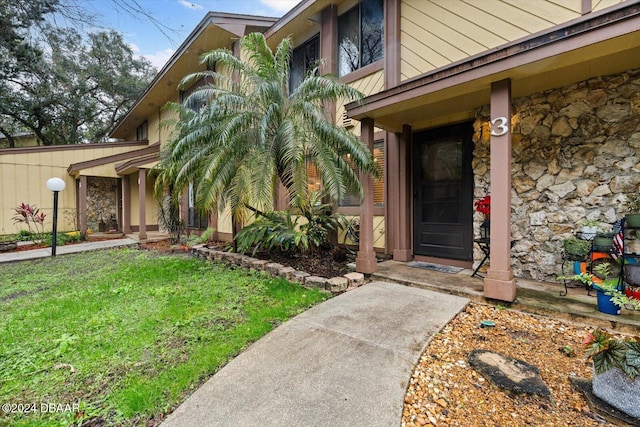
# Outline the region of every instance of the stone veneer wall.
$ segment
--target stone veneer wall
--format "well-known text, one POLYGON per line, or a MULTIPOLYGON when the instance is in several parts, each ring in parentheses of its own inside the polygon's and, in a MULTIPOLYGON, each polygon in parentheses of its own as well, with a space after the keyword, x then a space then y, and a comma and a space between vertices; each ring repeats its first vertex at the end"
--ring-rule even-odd
MULTIPOLYGON (((512 166, 512 214, 511 233, 514 244, 512 251, 512 265, 515 276, 554 282, 560 273, 562 240, 577 231, 580 222, 588 218, 610 224, 624 215, 624 202, 628 194, 637 193, 640 188, 640 68, 615 75, 600 77, 525 97, 514 99, 514 116, 512 120, 513 161, 512 166)), ((489 192, 489 127, 490 107, 486 106, 478 110, 474 127, 474 152, 475 200, 489 192)), ((477 212, 474 217, 476 236, 483 218, 477 212)), ((474 257, 477 263, 482 255, 477 252, 474 257)))
POLYGON ((110 221, 112 217, 117 219, 117 196, 118 180, 115 178, 101 177, 87 177, 87 228, 95 232, 99 232, 99 223, 101 219, 106 223, 107 227, 106 231, 109 231, 110 221))

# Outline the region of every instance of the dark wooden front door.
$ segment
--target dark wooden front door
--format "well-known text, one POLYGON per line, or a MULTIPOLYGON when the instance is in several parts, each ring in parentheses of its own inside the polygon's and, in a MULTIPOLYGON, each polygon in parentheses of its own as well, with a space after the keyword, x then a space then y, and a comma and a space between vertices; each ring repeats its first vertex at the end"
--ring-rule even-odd
POLYGON ((473 239, 472 230, 473 206, 473 181, 471 164, 472 152, 472 135, 473 129, 471 123, 467 123, 416 133, 413 137, 413 151, 414 227, 414 253, 420 255, 465 260, 472 260, 473 239))

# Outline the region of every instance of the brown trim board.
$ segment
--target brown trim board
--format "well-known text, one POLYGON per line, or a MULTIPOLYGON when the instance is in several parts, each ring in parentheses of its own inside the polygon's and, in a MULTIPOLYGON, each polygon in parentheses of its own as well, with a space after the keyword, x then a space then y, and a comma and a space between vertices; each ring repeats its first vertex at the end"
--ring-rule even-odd
POLYGON ((145 148, 138 150, 112 155, 73 164, 68 167, 67 172, 71 175, 79 172, 84 169, 117 162, 135 157, 159 153, 160 145, 158 142, 145 148))
POLYGON ((148 141, 142 141, 108 142, 102 143, 92 143, 84 144, 62 145, 39 146, 12 148, 0 148, 0 155, 9 154, 17 154, 34 153, 50 151, 80 150, 87 149, 95 149, 117 147, 127 147, 144 146, 148 145, 148 141))

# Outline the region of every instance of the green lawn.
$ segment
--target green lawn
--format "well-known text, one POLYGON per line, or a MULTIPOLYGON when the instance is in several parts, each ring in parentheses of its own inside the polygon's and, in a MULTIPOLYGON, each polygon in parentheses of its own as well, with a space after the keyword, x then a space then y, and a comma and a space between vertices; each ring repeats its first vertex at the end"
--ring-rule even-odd
POLYGON ((0 405, 0 425, 68 425, 99 417, 109 425, 140 425, 170 411, 215 372, 243 349, 286 319, 327 298, 325 294, 261 275, 228 268, 197 259, 130 250, 113 250, 57 257, 53 259, 0 266, 0 405), (30 410, 27 416, 14 412, 30 410))

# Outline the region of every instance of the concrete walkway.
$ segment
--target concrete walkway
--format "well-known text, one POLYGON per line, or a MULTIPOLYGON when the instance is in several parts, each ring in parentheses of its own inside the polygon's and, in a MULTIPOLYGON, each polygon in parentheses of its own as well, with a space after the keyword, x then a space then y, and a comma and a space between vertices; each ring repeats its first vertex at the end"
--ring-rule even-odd
POLYGON ((252 345, 211 378, 168 417, 163 426, 168 427, 185 426, 394 426, 400 424, 404 396, 414 365, 431 338, 469 302, 466 298, 383 282, 374 282, 320 304, 285 323, 252 345))
MULTIPOLYGON (((61 255, 73 253, 104 249, 137 244, 138 242, 130 238, 124 238, 122 239, 114 239, 91 242, 68 245, 57 246, 56 251, 56 255, 61 255)), ((0 264, 4 263, 46 258, 51 256, 51 248, 43 248, 17 252, 0 253, 0 264)))

